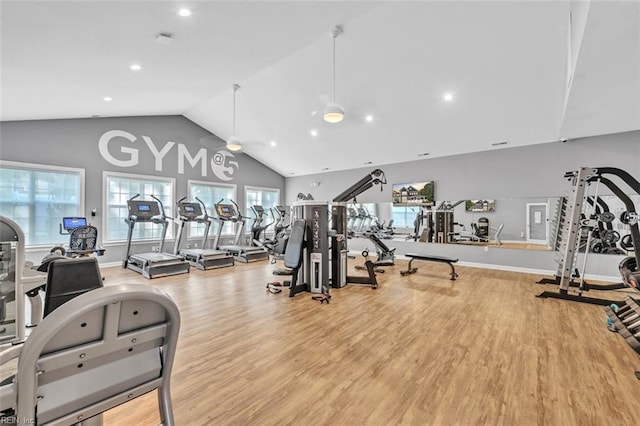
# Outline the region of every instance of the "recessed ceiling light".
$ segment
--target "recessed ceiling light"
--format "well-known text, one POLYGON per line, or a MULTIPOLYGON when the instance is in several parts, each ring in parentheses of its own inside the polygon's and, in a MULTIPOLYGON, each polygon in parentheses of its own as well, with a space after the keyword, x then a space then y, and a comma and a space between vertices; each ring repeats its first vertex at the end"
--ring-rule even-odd
POLYGON ((453 93, 449 92, 448 92, 443 95, 443 99, 448 102, 453 100, 453 93))
POLYGON ((314 129, 313 128, 310 132, 310 135, 314 137, 318 136, 318 131, 314 129))
POLYGON ((132 64, 130 67, 131 70, 136 71, 140 71, 142 68, 142 66, 138 64, 132 64))
POLYGON ((291 172, 288 174, 292 175, 295 175, 295 172, 291 172))
POLYGON ((373 163, 370 161, 365 162, 363 164, 365 165, 369 165, 373 163))
POLYGON ((327 167, 321 169, 322 171, 326 171, 330 169, 327 167))
POLYGON ((366 121, 368 122, 372 122, 373 120, 373 116, 371 115, 367 115, 365 118, 366 121))
POLYGON ((430 154, 427 152, 425 153, 420 153, 416 156, 420 157, 424 156, 428 156, 430 154))
POLYGON ((113 100, 112 97, 106 96, 102 99, 106 102, 111 102, 113 100))
POLYGON ((192 15, 192 11, 190 9, 186 8, 181 8, 178 13, 180 16, 184 17, 188 17, 192 15))
POLYGON ((277 145, 276 141, 271 141, 270 144, 270 146, 275 147, 277 145))

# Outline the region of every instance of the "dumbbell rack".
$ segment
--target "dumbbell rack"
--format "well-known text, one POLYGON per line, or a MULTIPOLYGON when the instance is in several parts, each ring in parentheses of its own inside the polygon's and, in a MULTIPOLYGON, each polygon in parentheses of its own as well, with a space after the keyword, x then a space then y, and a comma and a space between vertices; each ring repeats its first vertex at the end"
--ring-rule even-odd
MULTIPOLYGON (((640 305, 639 301, 627 296, 624 302, 624 304, 615 311, 610 306, 606 308, 606 314, 613 323, 616 330, 637 353, 640 354, 640 305)), ((636 372, 636 376, 640 379, 640 371, 636 372)))
POLYGON ((608 316, 612 321, 619 334, 623 336, 629 345, 640 355, 640 305, 638 301, 628 296, 624 301, 624 305, 620 307, 615 311, 610 307, 605 308, 608 316))

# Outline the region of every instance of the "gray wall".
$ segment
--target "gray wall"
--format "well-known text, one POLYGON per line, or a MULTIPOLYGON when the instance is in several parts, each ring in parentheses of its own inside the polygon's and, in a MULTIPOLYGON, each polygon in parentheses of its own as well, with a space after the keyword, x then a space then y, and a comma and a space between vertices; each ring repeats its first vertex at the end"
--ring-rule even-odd
MULTIPOLYGON (((640 131, 630 132, 571 140, 565 143, 560 142, 493 150, 482 152, 379 166, 385 172, 388 182, 381 192, 377 186, 358 196, 358 202, 391 202, 391 184, 431 180, 435 180, 435 196, 437 200, 530 198, 535 199, 566 195, 571 185, 563 177, 564 173, 582 167, 616 167, 626 170, 640 180, 640 131)), ((495 248, 486 251, 482 248, 408 242, 398 242, 397 252, 419 251, 445 255, 457 254, 461 261, 492 265, 499 267, 537 269, 547 271, 556 271, 555 253, 495 248)), ((330 200, 376 167, 370 167, 354 170, 286 178, 287 203, 294 202, 298 193, 310 193, 318 200, 330 200)), ((617 264, 621 258, 613 255, 591 255, 587 270, 589 274, 613 277, 617 274, 617 264)), ((369 242, 352 240, 350 247, 357 251, 369 242)), ((518 233, 505 234, 505 239, 520 239, 518 233)), ((604 194, 604 188, 600 187, 600 194, 604 194)))
MULTIPOLYGON (((102 235, 103 171, 170 177, 176 178, 176 199, 188 195, 188 179, 233 184, 237 186, 237 202, 244 209, 244 185, 279 188, 284 198, 284 177, 244 153, 234 153, 232 160, 239 164, 230 172, 220 173, 221 178, 215 174, 211 162, 215 154, 224 151, 224 141, 182 116, 155 116, 151 117, 131 117, 0 122, 0 159, 11 161, 81 168, 85 168, 85 214, 102 235), (122 137, 112 138, 108 144, 108 153, 118 160, 125 161, 131 157, 119 150, 123 147, 138 149, 139 163, 132 167, 120 167, 106 160, 99 151, 99 139, 108 131, 123 130, 137 139, 132 142, 122 137), (193 158, 203 147, 206 151, 205 176, 199 161, 194 168, 187 161, 183 161, 183 171, 179 172, 179 150, 188 151, 193 158), (175 143, 158 164, 148 145, 144 142, 143 135, 152 141, 158 151, 170 141, 175 143), (89 217, 93 208, 97 209, 97 217, 89 217)), ((126 248, 119 244, 106 246, 107 250, 100 262, 122 261, 126 248)), ((39 251, 28 251, 27 260, 39 262, 45 252, 39 251)), ((139 244, 134 247, 133 251, 151 251, 151 244, 139 244)))

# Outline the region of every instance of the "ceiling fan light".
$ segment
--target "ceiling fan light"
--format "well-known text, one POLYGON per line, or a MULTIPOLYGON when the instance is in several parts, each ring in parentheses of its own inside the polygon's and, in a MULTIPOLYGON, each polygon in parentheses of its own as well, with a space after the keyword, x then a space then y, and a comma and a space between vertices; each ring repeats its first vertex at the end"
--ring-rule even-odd
POLYGON ((344 118, 344 109, 340 106, 333 103, 329 103, 325 108, 323 117, 326 122, 331 123, 337 123, 341 122, 344 118))
POLYGON ((242 146, 238 139, 234 137, 230 137, 226 144, 226 148, 232 151, 240 151, 242 148, 242 146))

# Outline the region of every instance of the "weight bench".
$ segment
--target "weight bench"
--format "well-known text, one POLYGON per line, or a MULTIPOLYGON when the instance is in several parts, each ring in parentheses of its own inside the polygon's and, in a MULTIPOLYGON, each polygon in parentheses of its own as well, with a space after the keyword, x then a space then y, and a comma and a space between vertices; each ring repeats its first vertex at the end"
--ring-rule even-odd
POLYGON ((399 273, 403 276, 417 272, 417 268, 412 268, 412 262, 416 260, 432 262, 446 263, 451 267, 450 279, 455 281, 458 275, 455 271, 453 263, 459 262, 457 258, 453 258, 440 256, 426 255, 412 253, 408 253, 404 255, 410 258, 407 269, 399 273))

